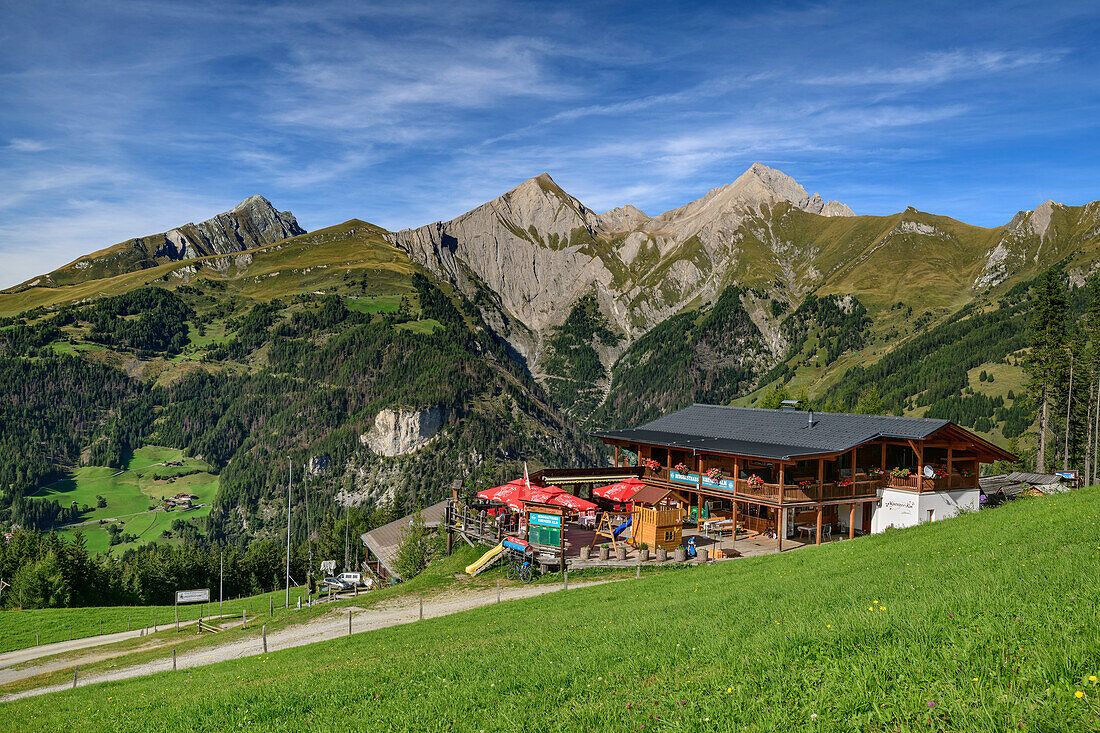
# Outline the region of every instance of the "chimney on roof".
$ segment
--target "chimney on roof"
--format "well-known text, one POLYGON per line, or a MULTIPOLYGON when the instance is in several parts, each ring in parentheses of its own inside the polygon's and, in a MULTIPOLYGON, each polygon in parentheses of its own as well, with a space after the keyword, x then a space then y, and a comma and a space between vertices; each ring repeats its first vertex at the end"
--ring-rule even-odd
POLYGON ((815 425, 814 417, 814 413, 811 409, 808 413, 808 427, 811 428, 815 425))

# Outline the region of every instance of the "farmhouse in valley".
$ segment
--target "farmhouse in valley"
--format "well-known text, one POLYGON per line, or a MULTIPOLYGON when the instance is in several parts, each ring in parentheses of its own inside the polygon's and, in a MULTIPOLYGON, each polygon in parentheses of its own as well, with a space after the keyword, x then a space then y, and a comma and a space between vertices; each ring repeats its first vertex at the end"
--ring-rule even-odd
POLYGON ((669 490, 669 496, 698 518, 726 512, 736 524, 757 531, 774 531, 779 549, 784 538, 805 534, 821 543, 823 529, 835 526, 848 533, 882 531, 950 517, 961 511, 980 508, 979 465, 997 460, 1015 460, 1016 456, 944 419, 815 412, 789 408, 778 410, 696 404, 635 428, 599 431, 595 435, 615 448, 615 466, 622 464, 627 450, 644 470, 641 478, 648 485, 669 490))

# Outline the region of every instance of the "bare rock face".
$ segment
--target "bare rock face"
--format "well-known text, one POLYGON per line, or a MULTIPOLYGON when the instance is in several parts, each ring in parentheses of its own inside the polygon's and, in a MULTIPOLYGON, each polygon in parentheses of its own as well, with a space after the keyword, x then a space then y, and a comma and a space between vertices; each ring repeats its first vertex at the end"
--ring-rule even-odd
POLYGON ((359 440, 376 454, 389 457, 394 457, 409 454, 425 446, 440 431, 447 413, 441 408, 437 407, 422 411, 412 411, 385 409, 379 412, 370 431, 360 436, 359 440))
POLYGON ((254 195, 243 201, 230 211, 215 216, 197 224, 189 224, 164 233, 165 245, 158 250, 158 254, 173 259, 186 259, 202 256, 239 252, 268 244, 305 233, 291 212, 278 212, 264 196, 254 195))
POLYGON ((54 287, 127 273, 167 263, 214 255, 231 254, 267 245, 291 237, 306 233, 290 211, 280 212, 264 197, 255 194, 228 211, 197 224, 189 223, 163 233, 134 238, 90 254, 50 273, 18 286, 14 290, 35 286, 54 287))
MULTIPOLYGON (((435 273, 471 295, 481 283, 498 296, 500 306, 526 328, 503 334, 521 354, 537 353, 546 330, 561 325, 579 298, 594 291, 604 315, 629 339, 638 336, 695 298, 709 299, 722 289, 725 275, 736 263, 741 226, 760 218, 764 209, 784 202, 804 211, 825 216, 853 216, 848 206, 810 194, 792 178, 757 162, 730 184, 714 189, 698 200, 653 218, 629 204, 597 215, 559 187, 546 173, 529 180, 507 193, 455 219, 392 234, 392 241, 435 273)), ((798 263, 787 263, 779 269, 797 269, 798 263)))

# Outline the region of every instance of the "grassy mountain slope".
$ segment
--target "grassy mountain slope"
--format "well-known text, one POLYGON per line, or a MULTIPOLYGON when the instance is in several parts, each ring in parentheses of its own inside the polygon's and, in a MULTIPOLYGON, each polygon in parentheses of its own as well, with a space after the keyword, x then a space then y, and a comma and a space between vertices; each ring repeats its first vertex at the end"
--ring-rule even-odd
POLYGON ((1100 714, 1100 687, 1089 677, 1100 675, 1100 627, 1091 601, 1100 590, 1095 574, 1087 571, 1100 557, 1094 540, 1100 515, 1100 491, 1095 487, 1052 498, 1024 499, 1002 508, 861 539, 496 605, 454 615, 200 668, 55 693, 47 706, 35 698, 4 704, 0 718, 12 724, 34 718, 43 728, 63 728, 76 716, 93 726, 116 729, 219 730, 241 727, 343 729, 351 717, 364 729, 415 730, 742 730, 860 731, 865 730, 1090 730, 1100 714), (173 694, 182 685, 201 686, 203 695, 173 694))
MULTIPOLYGON (((319 511, 339 491, 359 501, 392 498, 401 505, 436 501, 456 479, 493 481, 521 456, 538 463, 578 463, 595 460, 595 451, 553 407, 543 390, 507 353, 468 301, 439 285, 371 225, 355 220, 245 252, 174 262, 100 281, 0 295, 0 306, 16 310, 32 301, 38 306, 0 323, 0 348, 21 363, 94 364, 128 387, 121 399, 89 406, 86 429, 72 435, 74 445, 64 454, 37 451, 35 470, 0 466, 5 507, 30 507, 8 515, 36 527, 77 520, 84 515, 53 518, 41 513, 42 503, 27 504, 20 497, 71 468, 79 462, 119 466, 145 444, 165 445, 205 459, 219 474, 208 531, 241 539, 274 531, 280 525, 278 496, 286 476, 285 455, 300 465, 313 458, 321 461, 311 500, 319 511), (396 459, 373 455, 360 441, 383 408, 406 410, 441 409, 447 418, 431 449, 396 459)), ((62 401, 86 399, 77 388, 61 395, 62 401)))

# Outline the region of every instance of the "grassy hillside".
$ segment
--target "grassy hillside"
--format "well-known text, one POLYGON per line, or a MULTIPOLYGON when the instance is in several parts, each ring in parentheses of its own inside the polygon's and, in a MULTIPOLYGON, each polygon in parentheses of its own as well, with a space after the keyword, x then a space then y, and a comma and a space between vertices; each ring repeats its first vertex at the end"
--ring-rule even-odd
POLYGON ((184 457, 181 450, 150 445, 138 448, 122 469, 92 466, 75 469, 68 476, 41 489, 29 496, 37 500, 54 501, 64 506, 74 503, 91 508, 79 520, 87 524, 66 528, 63 533, 84 532, 89 552, 105 552, 111 547, 108 526, 117 525, 125 534, 134 535, 137 539, 114 544, 114 552, 120 552, 147 542, 158 541, 177 519, 194 524, 196 519, 208 515, 218 487, 218 478, 204 461, 184 457), (195 495, 195 509, 163 511, 163 498, 185 492, 195 495), (182 467, 165 467, 163 462, 182 460, 182 467), (106 506, 98 507, 98 496, 106 500, 106 506))
POLYGON ((1099 579, 1089 570, 1100 558, 1100 489, 1092 488, 1054 498, 1034 499, 952 520, 775 556, 766 556, 498 606, 194 670, 90 687, 2 705, 0 721, 32 721, 43 730, 65 728, 78 717, 89 725, 117 730, 344 729, 352 719, 362 729, 413 730, 790 730, 862 731, 877 730, 1093 730, 1100 715, 1100 688, 1089 678, 1100 674, 1099 579), (183 693, 181 684, 204 690, 202 696, 183 693))

